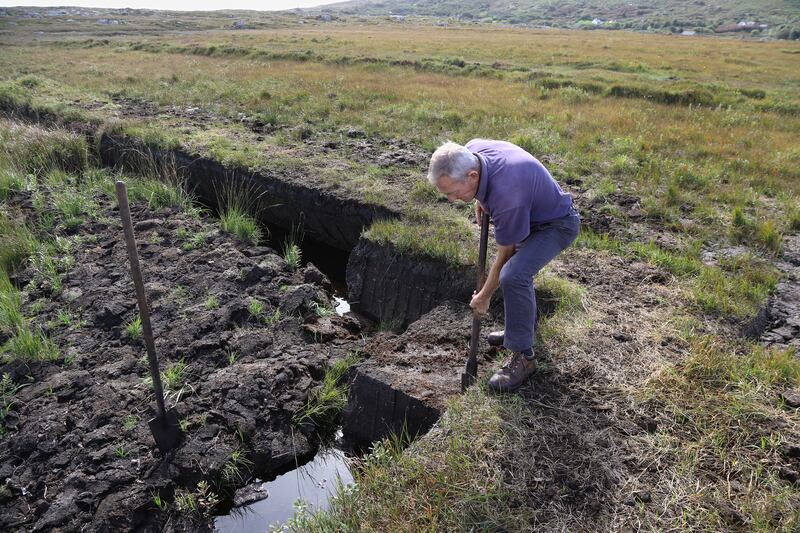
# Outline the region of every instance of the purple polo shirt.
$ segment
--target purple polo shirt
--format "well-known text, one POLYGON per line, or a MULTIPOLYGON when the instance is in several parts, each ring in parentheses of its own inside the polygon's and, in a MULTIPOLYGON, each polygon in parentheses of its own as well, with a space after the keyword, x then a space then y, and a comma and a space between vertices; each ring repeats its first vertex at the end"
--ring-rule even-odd
POLYGON ((495 238, 498 245, 508 245, 520 243, 528 237, 531 225, 535 223, 544 223, 567 215, 572 204, 572 196, 564 192, 540 161, 519 147, 509 142, 483 139, 472 139, 465 146, 480 159, 481 165, 480 181, 476 197, 488 212, 495 227, 495 238))

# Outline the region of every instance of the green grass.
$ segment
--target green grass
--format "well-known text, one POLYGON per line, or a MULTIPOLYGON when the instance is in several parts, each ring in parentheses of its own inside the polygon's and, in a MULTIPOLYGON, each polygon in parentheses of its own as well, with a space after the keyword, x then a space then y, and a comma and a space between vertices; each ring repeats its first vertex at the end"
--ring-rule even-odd
MULTIPOLYGON (((5 360, 12 359, 49 361, 57 360, 60 354, 57 346, 47 338, 43 331, 23 314, 21 295, 11 282, 8 273, 21 266, 23 262, 34 250, 41 249, 41 245, 26 226, 15 222, 0 210, 0 328, 8 337, 6 341, 0 348, 0 354, 5 360)), ((57 289, 56 283, 52 288, 57 289)))
POLYGON ((126 324, 125 329, 126 334, 131 338, 135 340, 141 338, 143 332, 142 327, 141 317, 137 315, 136 317, 126 324))
POLYGON ((555 307, 551 315, 540 320, 536 333, 537 337, 536 342, 538 347, 559 342, 567 346, 571 342, 570 325, 576 323, 586 310, 588 296, 586 288, 570 280, 552 275, 545 271, 539 274, 535 280, 538 302, 555 302, 555 307))
POLYGON ((15 403, 14 396, 21 386, 15 384, 8 373, 3 373, 0 377, 0 440, 4 438, 8 432, 4 423, 7 416, 14 407, 15 403))
POLYGON ((238 206, 228 205, 220 213, 220 224, 222 229, 227 232, 234 234, 242 240, 255 245, 259 243, 262 237, 260 228, 256 220, 245 211, 238 206))
POLYGON ((248 310, 251 316, 255 318, 259 318, 264 313, 265 307, 264 303, 259 300, 255 298, 251 298, 248 305, 248 310))
MULTIPOLYGON (((512 447, 518 445, 525 449, 524 433, 520 428, 522 410, 517 399, 487 396, 480 387, 471 387, 466 394, 451 401, 436 430, 405 448, 402 438, 390 439, 374 445, 371 453, 362 460, 354 470, 356 490, 340 489, 330 503, 330 511, 320 511, 313 515, 302 513, 289 524, 291 531, 347 531, 358 530, 381 531, 465 531, 526 530, 527 510, 514 506, 516 488, 511 479, 504 475, 502 465, 512 447)), ((520 464, 518 469, 527 471, 528 466, 520 464)))
POLYGON ((234 234, 242 240, 256 245, 263 239, 262 231, 257 221, 259 195, 250 187, 237 185, 232 181, 228 181, 216 190, 219 217, 221 227, 224 231, 234 234))
POLYGON ((47 338, 43 331, 36 327, 26 323, 25 326, 17 328, 13 335, 0 349, 0 354, 3 354, 12 359, 39 361, 55 361, 59 358, 60 354, 57 346, 47 338))
POLYGON ((26 185, 27 181, 24 174, 12 169, 4 169, 0 166, 0 201, 5 201, 14 194, 24 189, 26 185))
POLYGON ((292 225, 292 227, 285 239, 282 245, 282 256, 290 269, 294 270, 298 268, 302 265, 302 251, 300 245, 303 239, 303 231, 301 225, 292 225))
POLYGON ((206 299, 204 303, 204 307, 208 310, 213 310, 218 309, 220 305, 219 301, 217 297, 213 295, 209 295, 206 299))
POLYGON ((339 417, 347 402, 348 384, 342 382, 345 373, 358 362, 358 354, 352 353, 345 358, 337 361, 327 369, 322 384, 311 392, 304 407, 293 415, 293 424, 298 425, 311 424, 319 435, 330 435, 339 423, 339 417))
POLYGON ((701 311, 723 315, 729 315, 742 319, 752 317, 769 295, 776 288, 778 276, 774 267, 752 257, 747 257, 718 266, 708 266, 691 254, 668 251, 652 243, 627 243, 605 235, 598 235, 590 231, 583 231, 576 242, 576 246, 600 250, 649 262, 683 279, 685 283, 687 296, 701 311))
POLYGON ((300 267, 302 263, 302 252, 299 245, 297 243, 287 242, 283 245, 282 255, 287 264, 290 269, 294 270, 300 267))
POLYGON ((185 379, 186 365, 183 359, 168 365, 161 375, 165 388, 172 391, 176 391, 180 389, 183 384, 185 379))
POLYGON ((117 458, 127 458, 130 452, 127 449, 124 444, 120 444, 115 447, 114 451, 117 458))
POLYGON ((89 163, 89 150, 85 139, 78 134, 59 129, 47 130, 31 126, 17 124, 12 127, 0 127, 0 168, 6 168, 24 175, 28 174, 41 176, 58 169, 74 172, 79 172, 87 168, 89 163))
POLYGON ((123 421, 123 428, 127 430, 131 430, 135 428, 140 422, 140 418, 136 415, 126 415, 123 421))
POLYGON ((120 134, 136 138, 149 147, 165 150, 175 150, 181 148, 181 144, 177 137, 162 128, 155 126, 127 125, 121 124, 112 129, 108 128, 107 133, 114 134, 120 134))
POLYGON ((10 281, 8 276, 4 270, 0 269, 0 331, 12 332, 24 325, 25 321, 21 308, 21 297, 19 293, 10 281))
POLYGON ((129 201, 146 201, 150 209, 157 210, 168 207, 178 207, 191 214, 198 214, 199 210, 194 203, 194 197, 185 191, 181 181, 177 178, 168 176, 164 178, 147 177, 131 179, 126 183, 129 201))
POLYGON ((708 531, 729 529, 733 525, 719 512, 720 502, 748 519, 754 530, 791 531, 798 527, 796 510, 800 504, 800 494, 786 486, 776 475, 781 462, 781 450, 787 443, 782 428, 768 423, 782 415, 782 407, 777 398, 780 391, 800 385, 800 363, 792 351, 769 349, 747 343, 731 344, 709 335, 692 339, 690 355, 684 362, 663 369, 640 394, 658 416, 659 432, 653 436, 662 452, 677 459, 658 471, 661 481, 652 489, 682 491, 673 495, 686 501, 681 513, 666 513, 658 523, 649 523, 650 527, 708 531), (733 480, 747 477, 747 485, 726 484, 729 490, 713 485, 706 485, 705 475, 733 480), (701 492, 708 492, 707 497, 701 497, 701 492))
POLYGON ((426 256, 450 265, 474 264, 477 256, 477 249, 473 249, 473 233, 469 222, 462 218, 434 216, 425 213, 414 216, 410 221, 392 220, 378 220, 364 233, 364 237, 379 244, 390 244, 401 252, 419 256, 426 256))
POLYGON ((20 266, 38 246, 38 242, 34 235, 25 225, 16 223, 7 215, 2 211, 0 211, 0 270, 7 272, 12 271, 20 266))
POLYGON ((245 480, 250 470, 253 466, 253 462, 246 457, 245 453, 241 450, 234 450, 223 466, 221 473, 222 484, 229 487, 241 485, 245 480))

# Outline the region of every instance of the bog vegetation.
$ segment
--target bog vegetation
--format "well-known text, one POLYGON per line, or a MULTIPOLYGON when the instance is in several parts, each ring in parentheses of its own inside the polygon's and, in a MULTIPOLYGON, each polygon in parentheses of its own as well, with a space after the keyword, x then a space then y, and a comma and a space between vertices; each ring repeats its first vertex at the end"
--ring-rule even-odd
MULTIPOLYGON (((617 520, 659 530, 797 530, 800 493, 781 467, 787 448, 800 436, 800 419, 780 398, 780 391, 800 385, 800 365, 792 351, 763 347, 738 335, 739 327, 755 316, 782 277, 776 265, 788 236, 800 230, 800 72, 797 68, 799 45, 622 33, 346 25, 279 28, 242 33, 94 36, 33 40, 20 34, 3 34, 0 58, 0 106, 5 112, 137 138, 143 145, 204 155, 230 165, 266 171, 399 211, 402 217, 365 228, 366 238, 460 266, 475 262, 475 233, 468 206, 446 206, 422 180, 426 154, 446 138, 464 142, 475 136, 510 139, 541 159, 559 181, 572 189, 588 216, 604 222, 584 231, 565 261, 646 265, 665 275, 668 294, 659 295, 660 314, 636 316, 658 355, 659 367, 644 380, 613 382, 613 396, 629 407, 656 413, 657 428, 634 439, 660 477, 651 492, 602 515, 611 528, 617 520), (379 162, 376 156, 400 148, 418 156, 411 161, 379 162)), ((328 513, 300 514, 290 525, 298 530, 385 529, 427 530, 514 529, 541 522, 552 528, 589 527, 555 499, 538 511, 525 488, 541 477, 535 459, 521 453, 554 416, 574 416, 569 405, 556 407, 549 417, 533 416, 531 402, 517 398, 491 398, 476 389, 452 402, 439 428, 405 449, 397 442, 381 443, 359 466, 356 490, 341 490, 328 513)), ((56 360, 60 354, 37 325, 21 313, 19 288, 8 278, 23 261, 30 261, 56 294, 69 260, 69 241, 60 233, 94 212, 93 195, 109 190, 109 179, 86 163, 95 153, 80 134, 5 123, 0 130, 0 202, 14 191, 29 190, 41 214, 34 227, 18 223, 4 208, 0 212, 0 316, 4 358, 56 360)), ((559 298, 555 313, 541 323, 539 345, 560 369, 560 352, 592 354, 591 334, 605 307, 575 272, 572 280, 546 276, 540 282, 559 298)), ((344 401, 340 378, 353 360, 334 367, 296 422, 325 426, 344 401)), ((220 215, 221 228, 257 245, 263 237, 245 198, 228 196, 220 215)), ((153 203, 192 204, 177 188, 142 179, 130 194, 153 203)), ((181 387, 183 361, 164 370, 167 388, 181 387)), ((0 417, 13 405, 14 385, 3 377, 0 417)), ((289 240, 281 251, 289 264, 300 264, 300 249, 289 240)), ((262 302, 253 299, 248 310, 254 318, 272 321, 262 302)), ((186 235, 184 247, 202 248, 203 235, 186 235)), ((133 318, 125 328, 133 340, 142 334, 133 318)), ((228 475, 234 481, 240 464, 234 459, 228 475)), ((182 496, 177 505, 189 508, 198 504, 182 496)), ((215 309, 220 303, 210 296, 203 305, 215 309)))

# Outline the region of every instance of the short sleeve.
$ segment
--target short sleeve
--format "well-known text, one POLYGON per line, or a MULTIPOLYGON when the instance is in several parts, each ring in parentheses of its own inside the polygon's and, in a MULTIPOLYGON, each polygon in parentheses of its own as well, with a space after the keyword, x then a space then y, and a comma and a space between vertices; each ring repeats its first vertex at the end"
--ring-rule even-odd
POLYGON ((495 226, 495 237, 497 244, 503 246, 515 244, 522 242, 530 233, 530 208, 522 206, 509 209, 496 213, 492 213, 492 220, 495 226))

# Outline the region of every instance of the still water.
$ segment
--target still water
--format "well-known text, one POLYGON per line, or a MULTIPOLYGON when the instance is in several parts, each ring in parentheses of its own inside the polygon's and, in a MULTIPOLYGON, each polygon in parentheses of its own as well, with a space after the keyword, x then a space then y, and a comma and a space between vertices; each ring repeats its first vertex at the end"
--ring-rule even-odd
POLYGON ((349 469, 347 456, 341 450, 329 449, 320 452, 308 463, 294 470, 279 476, 275 480, 262 483, 260 488, 268 492, 268 497, 255 503, 232 509, 229 515, 215 518, 215 530, 221 533, 263 533, 269 531, 270 526, 279 526, 291 518, 295 514, 294 503, 299 498, 308 504, 308 510, 312 513, 320 509, 328 510, 328 500, 335 492, 338 478, 344 485, 353 484, 353 477, 349 469))

